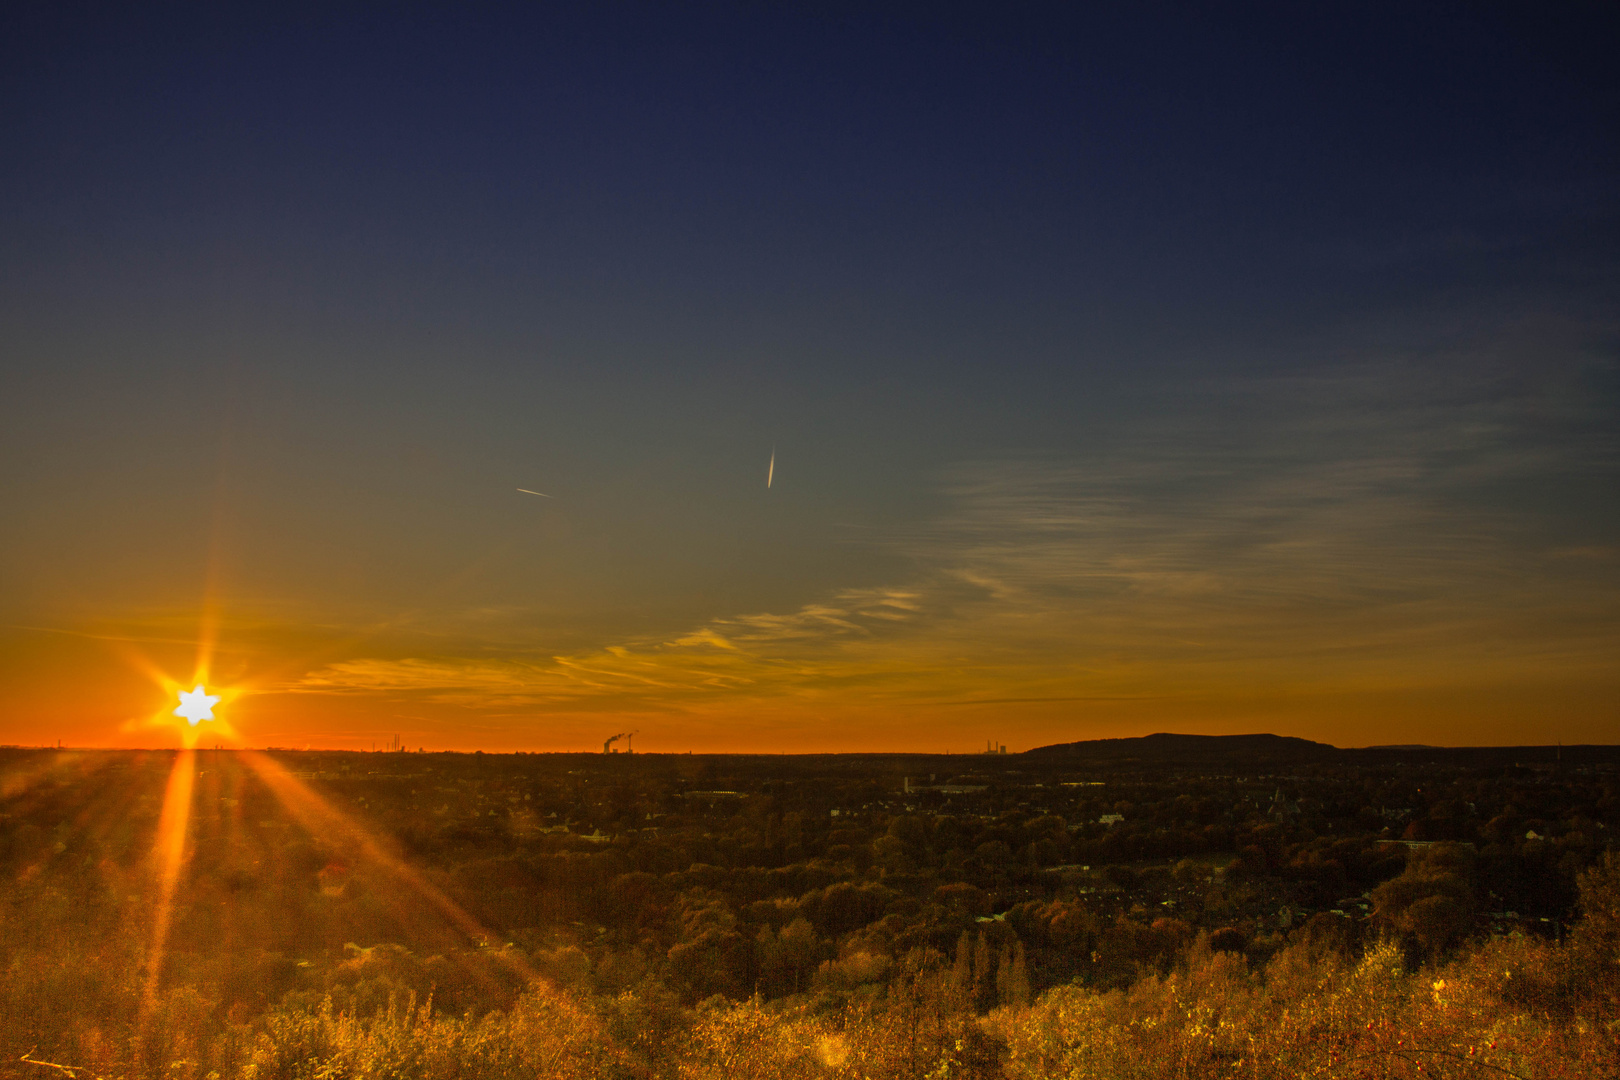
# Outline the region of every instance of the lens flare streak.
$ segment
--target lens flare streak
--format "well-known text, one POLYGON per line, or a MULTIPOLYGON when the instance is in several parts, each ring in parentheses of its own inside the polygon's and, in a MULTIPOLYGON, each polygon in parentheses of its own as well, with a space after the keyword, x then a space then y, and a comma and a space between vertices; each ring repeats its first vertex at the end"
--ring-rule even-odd
POLYGON ((154 867, 157 880, 157 901, 143 997, 143 1014, 149 1015, 156 1004, 168 936, 173 921, 174 899, 181 871, 185 861, 195 773, 195 751, 189 748, 178 751, 168 780, 158 826, 154 854, 154 867))
MULTIPOLYGON (((310 835, 352 845, 363 859, 386 871, 431 905, 458 930, 474 942, 487 945, 498 938, 402 859, 388 851, 373 838, 365 828, 334 807, 279 763, 261 751, 242 750, 241 758, 310 835)), ((526 981, 533 982, 539 976, 524 959, 507 949, 497 955, 526 981)))

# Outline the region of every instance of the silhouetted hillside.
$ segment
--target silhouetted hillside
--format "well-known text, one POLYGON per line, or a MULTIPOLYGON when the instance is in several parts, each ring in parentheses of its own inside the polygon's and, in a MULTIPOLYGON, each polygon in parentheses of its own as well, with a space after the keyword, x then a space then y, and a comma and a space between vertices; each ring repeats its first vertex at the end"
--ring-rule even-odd
POLYGON ((1445 765, 1470 768, 1574 768, 1620 764, 1620 745, 1545 745, 1466 747, 1402 746, 1374 746, 1340 751, 1342 763, 1361 766, 1375 766, 1396 763, 1445 765))
POLYGON ((1080 741, 1034 748, 1015 757, 1021 761, 1053 765, 1091 763, 1119 765, 1128 763, 1148 768, 1193 766, 1247 769, 1257 767, 1333 762, 1343 765, 1440 764, 1473 768, 1554 768, 1620 764, 1620 746, 1604 745, 1484 747, 1444 747, 1413 745, 1391 745, 1344 749, 1304 739, 1271 734, 1207 735, 1158 733, 1142 737, 1080 741))
POLYGON ((1205 735, 1158 733, 1142 737, 1094 740, 1052 745, 1028 750, 1022 757, 1047 761, 1139 762, 1145 764, 1177 765, 1203 763, 1234 764, 1289 764, 1329 760, 1341 752, 1336 747, 1299 738, 1271 734, 1205 735))

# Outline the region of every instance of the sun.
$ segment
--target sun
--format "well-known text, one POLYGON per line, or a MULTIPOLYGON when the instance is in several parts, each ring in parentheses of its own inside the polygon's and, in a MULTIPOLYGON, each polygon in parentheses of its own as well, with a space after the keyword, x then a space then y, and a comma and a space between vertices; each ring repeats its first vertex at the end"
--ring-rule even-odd
POLYGON ((163 695, 170 704, 157 704, 153 712, 142 717, 132 717, 124 722, 122 730, 132 732, 156 729, 174 733, 185 748, 192 748, 204 735, 211 740, 219 739, 234 742, 240 738, 230 721, 229 712, 238 698, 250 691, 240 685, 209 688, 204 673, 194 672, 190 680, 196 684, 191 690, 149 664, 151 676, 161 686, 163 695), (227 716, 216 715, 215 709, 222 702, 227 703, 227 716))
POLYGON ((173 710, 173 714, 186 720, 192 727, 196 727, 200 721, 215 719, 211 708, 222 699, 218 696, 207 695, 203 684, 198 683, 193 691, 179 690, 180 705, 173 710))

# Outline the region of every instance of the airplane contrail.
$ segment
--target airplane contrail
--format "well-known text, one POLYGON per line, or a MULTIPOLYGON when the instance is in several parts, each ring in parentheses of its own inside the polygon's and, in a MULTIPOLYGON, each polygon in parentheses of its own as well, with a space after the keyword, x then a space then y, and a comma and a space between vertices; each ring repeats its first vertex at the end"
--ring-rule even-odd
POLYGON ((768 467, 767 484, 768 490, 772 485, 774 474, 774 445, 770 457, 770 462, 768 467))
POLYGON ((517 491, 536 495, 541 497, 554 498, 554 496, 552 496, 532 490, 518 488, 517 491))

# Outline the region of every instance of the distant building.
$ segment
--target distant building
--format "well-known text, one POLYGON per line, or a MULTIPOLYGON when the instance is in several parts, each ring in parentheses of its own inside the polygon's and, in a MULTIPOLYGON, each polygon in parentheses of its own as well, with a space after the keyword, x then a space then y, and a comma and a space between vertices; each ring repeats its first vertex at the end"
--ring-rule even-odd
POLYGON ((1471 850, 1475 849, 1475 844, 1471 841, 1445 841, 1423 840, 1389 839, 1378 839, 1375 845, 1380 848, 1388 848, 1398 846, 1411 850, 1421 850, 1437 846, 1465 848, 1471 850))
POLYGON ((1279 787, 1275 793, 1267 814, 1275 820, 1291 820, 1299 816, 1300 810, 1298 802, 1284 796, 1279 787))
POLYGON ((1115 823, 1123 821, 1125 817, 1121 814, 1116 813, 1103 815, 1098 819, 1098 823, 1110 826, 1115 823))
POLYGON ((904 793, 909 794, 927 792, 936 792, 944 794, 970 794, 982 792, 987 790, 987 785, 968 785, 951 783, 923 785, 913 784, 910 777, 905 777, 904 793))

